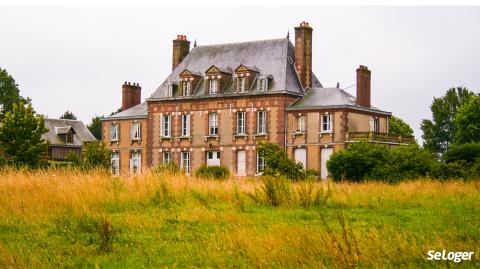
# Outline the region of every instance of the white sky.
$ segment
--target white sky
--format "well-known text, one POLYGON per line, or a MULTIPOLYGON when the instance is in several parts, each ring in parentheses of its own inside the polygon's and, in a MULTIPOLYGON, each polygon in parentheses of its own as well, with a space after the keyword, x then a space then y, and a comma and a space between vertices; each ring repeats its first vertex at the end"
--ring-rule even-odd
MULTIPOLYGON (((285 37, 288 29, 293 37, 293 27, 307 20, 313 28, 313 70, 324 86, 335 86, 338 80, 343 88, 355 84, 355 70, 360 64, 368 66, 372 71, 372 104, 404 119, 414 128, 417 138, 421 137, 420 120, 431 116, 429 106, 435 96, 440 96, 450 87, 465 86, 477 92, 480 88, 480 7, 317 7, 213 7, 160 7, 71 6, 67 7, 0 7, 0 67, 5 68, 16 80, 23 96, 31 97, 36 111, 56 119, 66 110, 72 111, 87 124, 95 114, 108 114, 121 106, 121 84, 125 81, 138 82, 142 87, 142 99, 151 95, 171 70, 171 41, 179 34, 185 34, 192 43, 195 37, 200 45, 285 37)), ((347 90, 355 95, 355 86, 347 90)))

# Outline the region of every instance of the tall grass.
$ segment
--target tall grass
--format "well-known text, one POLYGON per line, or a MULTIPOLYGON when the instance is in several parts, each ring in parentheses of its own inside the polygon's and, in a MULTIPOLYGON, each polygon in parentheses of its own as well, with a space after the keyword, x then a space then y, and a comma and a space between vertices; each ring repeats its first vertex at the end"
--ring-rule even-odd
POLYGON ((93 267, 97 266, 118 267, 316 267, 333 268, 356 267, 388 267, 451 266, 444 262, 430 263, 425 260, 426 252, 431 249, 465 250, 476 251, 475 261, 461 263, 465 267, 478 266, 480 234, 478 219, 480 212, 480 179, 467 182, 418 180, 391 185, 377 182, 361 183, 290 182, 283 179, 265 178, 230 179, 222 181, 198 179, 177 174, 149 173, 134 177, 113 177, 101 171, 75 171, 59 170, 29 171, 5 170, 0 172, 0 267, 93 267))

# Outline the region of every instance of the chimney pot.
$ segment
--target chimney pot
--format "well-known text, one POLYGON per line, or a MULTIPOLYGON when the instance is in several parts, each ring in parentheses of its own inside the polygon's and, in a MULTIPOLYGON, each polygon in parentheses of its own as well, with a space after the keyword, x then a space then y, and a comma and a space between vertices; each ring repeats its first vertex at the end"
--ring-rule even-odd
POLYGON ((190 48, 190 43, 187 39, 186 35, 177 35, 177 39, 173 41, 172 65, 172 70, 182 61, 189 52, 190 48))

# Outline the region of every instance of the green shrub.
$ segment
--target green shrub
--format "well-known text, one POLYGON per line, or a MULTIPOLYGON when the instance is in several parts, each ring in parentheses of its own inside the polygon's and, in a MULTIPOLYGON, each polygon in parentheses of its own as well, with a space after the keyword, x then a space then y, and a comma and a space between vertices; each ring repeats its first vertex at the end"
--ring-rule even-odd
POLYGON ((350 144, 347 149, 334 153, 327 162, 327 168, 334 181, 347 180, 357 182, 364 180, 367 174, 371 172, 375 167, 387 161, 389 153, 388 148, 382 145, 373 144, 364 142, 350 144))
POLYGON ((386 161, 382 163, 378 163, 366 176, 367 179, 371 179, 390 182, 397 182, 406 179, 413 179, 428 176, 436 162, 435 158, 432 154, 425 150, 420 148, 416 145, 409 146, 401 146, 391 149, 388 153, 388 157, 386 161))
POLYGON ((469 177, 469 173, 465 167, 465 163, 461 162, 452 162, 448 163, 442 162, 438 162, 432 166, 431 175, 433 178, 442 179, 465 179, 469 177))
POLYGON ((468 163, 473 163, 477 160, 476 159, 480 157, 480 143, 469 143, 465 144, 459 144, 461 145, 456 144, 452 145, 448 151, 444 154, 443 159, 445 162, 449 163, 453 162, 464 161, 468 163))
POLYGON ((91 142, 86 144, 83 154, 83 161, 82 163, 84 168, 89 169, 97 168, 104 169, 109 169, 111 165, 111 150, 102 142, 91 142))
POLYGON ((305 170, 302 164, 298 163, 293 160, 289 159, 286 152, 277 144, 266 142, 264 142, 259 144, 258 152, 259 156, 263 157, 265 162, 265 167, 262 175, 269 176, 283 176, 289 179, 296 180, 305 179, 306 175, 305 170))
POLYGON ((288 204, 293 201, 293 194, 291 186, 288 180, 284 177, 263 176, 262 178, 263 186, 259 189, 257 188, 254 193, 248 193, 247 195, 253 200, 257 203, 269 205, 273 206, 277 206, 285 204, 288 204))
POLYGON ((228 179, 230 176, 230 172, 227 166, 212 166, 202 165, 196 170, 195 175, 196 177, 204 179, 212 179, 221 180, 228 179))
POLYGON ((68 152, 66 160, 66 161, 70 163, 70 165, 74 167, 78 167, 82 166, 82 161, 81 156, 76 153, 72 151, 68 152))
POLYGON ((182 173, 182 172, 181 168, 175 163, 173 162, 169 162, 165 164, 158 165, 152 169, 152 172, 157 175, 162 175, 167 174, 176 175, 182 173))

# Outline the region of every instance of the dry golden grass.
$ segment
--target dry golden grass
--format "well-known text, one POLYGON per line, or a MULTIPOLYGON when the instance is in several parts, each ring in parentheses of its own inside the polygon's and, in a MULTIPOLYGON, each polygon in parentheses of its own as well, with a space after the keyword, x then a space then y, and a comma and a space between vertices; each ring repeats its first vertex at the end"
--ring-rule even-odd
MULTIPOLYGON (((220 181, 198 179, 179 175, 158 176, 148 173, 135 177, 113 177, 100 171, 66 171, 62 170, 30 171, 3 170, 0 174, 0 267, 23 267, 26 263, 32 267, 92 267, 96 266, 119 267, 202 266, 225 267, 323 267, 327 268, 348 267, 410 267, 439 265, 446 267, 446 263, 426 263, 425 256, 428 249, 475 250, 478 259, 480 236, 478 218, 480 211, 480 180, 466 182, 421 180, 409 181, 393 185, 375 182, 357 184, 349 183, 300 182, 290 184, 292 195, 290 202, 274 207, 250 198, 263 188, 263 182, 255 178, 220 181), (314 196, 318 194, 325 202, 306 204, 300 195, 314 196), (104 252, 100 251, 102 244, 106 246, 104 252)), ((478 262, 464 262, 463 267, 477 266, 478 262)))

